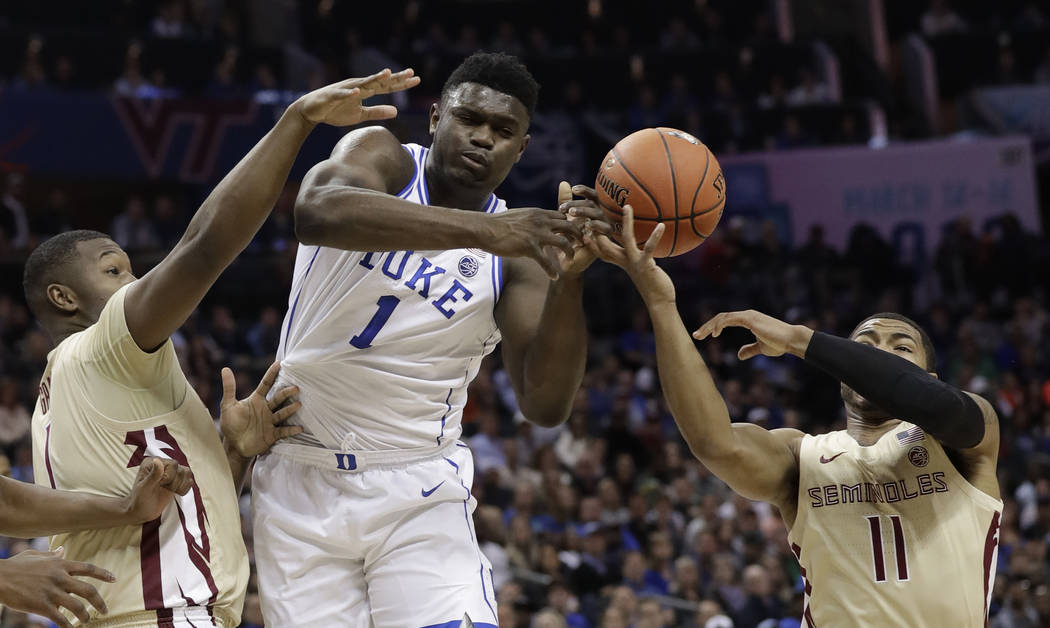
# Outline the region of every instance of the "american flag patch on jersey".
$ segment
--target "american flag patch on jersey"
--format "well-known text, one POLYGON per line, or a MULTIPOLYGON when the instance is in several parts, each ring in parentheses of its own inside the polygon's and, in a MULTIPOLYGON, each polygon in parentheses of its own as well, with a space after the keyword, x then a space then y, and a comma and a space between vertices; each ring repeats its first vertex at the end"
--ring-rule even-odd
POLYGON ((919 427, 916 426, 907 430, 897 433, 896 436, 899 446, 905 446, 912 443, 924 440, 925 436, 923 430, 919 427))

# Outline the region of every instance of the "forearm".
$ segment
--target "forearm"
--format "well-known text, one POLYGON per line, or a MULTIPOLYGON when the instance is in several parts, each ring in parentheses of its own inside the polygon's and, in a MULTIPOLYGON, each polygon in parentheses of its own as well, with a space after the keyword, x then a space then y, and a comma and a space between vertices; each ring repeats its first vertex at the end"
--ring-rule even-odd
POLYGON ((228 440, 224 439, 223 442, 224 450, 231 473, 237 496, 241 494, 249 470, 253 459, 244 457, 239 454, 228 440))
POLYGON ((966 393, 944 382, 911 362, 885 351, 843 338, 817 332, 813 334, 804 351, 805 360, 828 373, 891 416, 916 424, 945 444, 959 448, 968 448, 978 445, 984 436, 984 419, 979 407, 966 393))
POLYGON ((354 251, 438 250, 460 248, 488 248, 495 236, 489 228, 489 216, 481 212, 431 206, 423 208, 419 205, 389 194, 363 188, 332 185, 324 185, 305 192, 297 203, 295 215, 297 237, 301 243, 354 251))
POLYGON ((303 143, 315 126, 294 110, 294 106, 287 109, 277 123, 221 181, 207 198, 189 223, 185 234, 177 247, 190 246, 202 262, 217 275, 246 247, 268 216, 284 186, 290 170, 303 143))
POLYGON ((529 420, 544 426, 558 425, 567 419, 585 371, 587 331, 582 302, 582 277, 565 277, 551 282, 534 339, 529 345, 524 360, 523 394, 520 404, 522 412, 529 420))
POLYGON ((125 525, 134 523, 127 500, 68 491, 61 491, 21 482, 0 476, 0 535, 21 538, 29 538, 125 525))
POLYGON ((659 380, 675 422, 694 455, 703 461, 708 461, 711 457, 731 454, 736 444, 727 407, 681 318, 674 302, 648 306, 654 332, 659 380))

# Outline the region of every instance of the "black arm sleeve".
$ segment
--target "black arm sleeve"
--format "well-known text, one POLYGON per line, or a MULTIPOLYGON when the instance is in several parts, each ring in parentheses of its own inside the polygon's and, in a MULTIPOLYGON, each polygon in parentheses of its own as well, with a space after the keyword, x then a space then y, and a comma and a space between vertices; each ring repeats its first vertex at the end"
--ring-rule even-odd
POLYGON ((982 411, 975 401, 964 392, 944 382, 912 363, 900 357, 868 345, 820 332, 815 332, 806 350, 805 361, 820 368, 840 381, 892 416, 914 423, 948 446, 963 449, 976 446, 984 438, 984 420, 982 411))

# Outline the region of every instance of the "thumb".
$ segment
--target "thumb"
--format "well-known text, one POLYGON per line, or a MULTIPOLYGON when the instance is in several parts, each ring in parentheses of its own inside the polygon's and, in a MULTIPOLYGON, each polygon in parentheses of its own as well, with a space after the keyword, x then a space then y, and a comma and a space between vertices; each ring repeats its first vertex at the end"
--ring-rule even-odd
POLYGON ((64 558, 66 552, 64 546, 60 546, 49 552, 49 553, 60 559, 64 558))
POLYGON ((759 355, 761 351, 757 342, 756 343, 752 343, 742 346, 738 353, 738 358, 743 361, 759 355))
POLYGON ((558 186, 557 205, 560 206, 561 204, 572 200, 571 185, 566 181, 561 181, 558 186))
POLYGON ((236 402, 236 381, 232 371, 229 367, 225 367, 221 370, 222 390, 222 396, 220 406, 224 408, 231 404, 236 402))

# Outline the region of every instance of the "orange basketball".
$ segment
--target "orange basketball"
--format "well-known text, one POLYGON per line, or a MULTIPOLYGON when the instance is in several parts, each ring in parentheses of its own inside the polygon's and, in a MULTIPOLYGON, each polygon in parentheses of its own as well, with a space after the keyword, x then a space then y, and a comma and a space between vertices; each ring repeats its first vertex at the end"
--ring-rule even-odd
POLYGON ((612 221, 619 225, 624 205, 630 204, 634 211, 635 231, 639 245, 645 242, 658 223, 668 223, 655 252, 656 258, 682 254, 700 245, 712 232, 720 219, 725 203, 725 180, 715 156, 704 144, 690 134, 672 128, 658 127, 640 130, 620 140, 606 156, 599 169, 595 184, 600 204, 612 221))

